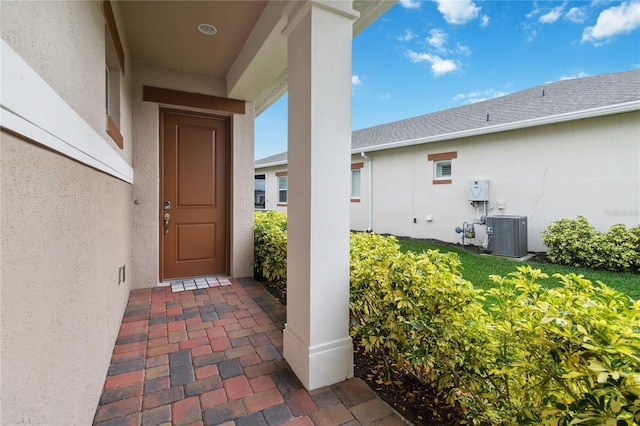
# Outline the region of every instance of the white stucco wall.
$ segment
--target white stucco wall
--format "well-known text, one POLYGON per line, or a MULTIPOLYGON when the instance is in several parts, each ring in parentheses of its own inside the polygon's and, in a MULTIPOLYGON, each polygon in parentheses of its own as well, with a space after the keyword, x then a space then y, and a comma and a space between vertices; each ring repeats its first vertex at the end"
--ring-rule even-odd
MULTIPOLYGON (((368 219, 368 202, 369 198, 368 191, 368 171, 369 163, 358 154, 351 157, 351 164, 363 163, 363 168, 361 169, 361 193, 360 202, 350 202, 351 229, 363 231, 367 229, 368 219)), ((278 178, 275 173, 287 172, 287 165, 282 165, 255 169, 255 175, 265 174, 265 210, 287 212, 287 205, 278 205, 278 178)))
MULTIPOLYGON (((2 131, 0 135, 1 225, 0 229, 1 269, 2 360, 1 364, 2 424, 91 424, 95 412, 132 282, 131 239, 131 185, 121 180, 39 145, 40 140, 31 140, 2 131), (128 279, 119 285, 118 268, 125 265, 128 279)), ((53 128, 91 128, 91 132, 74 134, 66 143, 82 142, 84 135, 90 136, 89 145, 105 145, 92 153, 116 152, 121 164, 132 161, 130 103, 127 75, 121 82, 121 129, 126 147, 121 151, 106 133, 104 103, 105 25, 101 2, 4 2, 0 4, 2 38, 55 95, 44 99, 27 99, 21 106, 34 102, 63 105, 78 115, 69 115, 53 128)), ((51 129, 50 123, 34 122, 34 129, 51 129)), ((15 84, 3 72, 2 87, 15 84)), ((66 137, 63 131, 46 137, 66 137)), ((61 111, 52 111, 53 117, 61 111)))
MULTIPOLYGON (((225 96, 225 81, 216 81, 209 76, 162 68, 139 62, 134 62, 133 100, 134 144, 133 161, 135 172, 133 199, 138 201, 133 210, 133 239, 134 269, 136 277, 135 286, 141 288, 159 285, 160 280, 159 267, 160 222, 159 177, 159 108, 164 105, 142 101, 142 89, 144 85, 216 96, 225 96)), ((251 276, 253 272, 253 136, 254 111, 252 103, 247 103, 245 114, 234 115, 231 120, 232 142, 231 152, 232 158, 230 168, 232 198, 230 225, 231 234, 230 249, 230 274, 236 277, 251 276)), ((168 105, 167 108, 223 115, 229 114, 214 111, 168 105)))
MULTIPOLYGON (((372 166, 370 162, 358 154, 351 157, 351 164, 363 163, 363 166, 360 170, 360 191, 360 202, 351 201, 350 205, 350 226, 351 230, 360 231, 366 231, 369 227, 369 204, 370 200, 369 191, 369 170, 372 166)), ((368 154, 367 157, 371 158, 368 154)))
MULTIPOLYGON (((467 200, 468 182, 473 179, 488 179, 490 183, 489 214, 528 216, 528 242, 530 251, 544 251, 540 233, 554 220, 583 215, 602 232, 616 222, 635 227, 640 221, 640 113, 635 112, 611 116, 416 146, 368 153, 373 160, 373 228, 375 232, 422 238, 432 238, 452 242, 461 242, 461 237, 453 231, 465 221, 472 221, 485 212, 474 209, 467 200), (457 151, 457 158, 452 160, 452 184, 433 185, 433 163, 427 160, 428 154, 457 151), (504 210, 497 209, 498 200, 504 201, 504 210), (432 216, 431 223, 426 220, 427 214, 432 216)), ((352 229, 367 229, 361 205, 356 209, 352 206, 352 229)), ((479 245, 485 237, 484 227, 477 225, 478 237, 471 242, 479 245)))
POLYGON ((287 206, 278 205, 278 178, 275 173, 286 172, 287 170, 286 165, 278 166, 256 169, 255 174, 265 174, 265 210, 270 210, 274 211, 287 212, 287 206))

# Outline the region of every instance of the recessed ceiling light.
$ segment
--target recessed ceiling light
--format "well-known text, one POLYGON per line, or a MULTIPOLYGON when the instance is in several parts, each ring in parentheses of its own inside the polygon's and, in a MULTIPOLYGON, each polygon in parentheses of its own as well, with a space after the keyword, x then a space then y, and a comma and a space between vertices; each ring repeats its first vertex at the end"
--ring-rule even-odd
POLYGON ((203 34, 211 36, 216 34, 218 30, 217 31, 216 27, 210 24, 204 24, 204 23, 198 25, 198 30, 203 34))

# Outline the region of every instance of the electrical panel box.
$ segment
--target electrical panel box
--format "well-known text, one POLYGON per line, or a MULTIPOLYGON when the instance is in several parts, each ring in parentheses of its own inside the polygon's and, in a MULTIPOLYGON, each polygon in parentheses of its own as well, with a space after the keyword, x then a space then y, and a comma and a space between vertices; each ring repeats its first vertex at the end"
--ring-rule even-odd
POLYGON ((489 201, 489 180, 469 180, 468 201, 489 201))
POLYGON ((510 216, 504 215, 502 216, 488 216, 486 219, 486 227, 489 240, 487 248, 487 251, 496 255, 511 257, 522 257, 528 254, 527 225, 527 216, 510 216))

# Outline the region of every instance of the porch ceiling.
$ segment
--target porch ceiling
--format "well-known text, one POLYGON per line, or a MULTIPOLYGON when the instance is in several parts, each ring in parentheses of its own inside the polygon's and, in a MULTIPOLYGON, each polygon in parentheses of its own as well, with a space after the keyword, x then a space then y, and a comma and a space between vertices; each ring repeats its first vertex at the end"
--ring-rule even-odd
POLYGON ((258 1, 124 1, 119 4, 122 9, 125 25, 125 30, 131 53, 136 59, 164 67, 210 75, 223 79, 232 67, 233 62, 267 3, 258 1), (197 29, 197 25, 202 23, 211 23, 219 30, 215 36, 202 35, 197 29))
MULTIPOLYGON (((283 13, 290 2, 281 0, 235 1, 118 1, 124 24, 124 32, 131 55, 134 59, 161 67, 209 75, 216 84, 225 84, 228 98, 255 102, 257 115, 265 109, 286 92, 287 85, 286 40, 281 33, 286 21, 283 13), (213 36, 202 35, 196 28, 201 23, 213 24, 219 32, 213 36)), ((354 35, 360 32, 392 6, 396 1, 378 0, 355 0, 352 5, 362 15, 354 25, 354 35)))

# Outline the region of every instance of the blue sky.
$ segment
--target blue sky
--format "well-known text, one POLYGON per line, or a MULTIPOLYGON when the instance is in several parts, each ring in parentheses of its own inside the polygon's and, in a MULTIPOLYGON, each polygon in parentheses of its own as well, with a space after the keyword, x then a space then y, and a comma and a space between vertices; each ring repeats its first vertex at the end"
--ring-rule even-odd
MULTIPOLYGON (((352 129, 356 130, 496 97, 561 79, 581 77, 640 68, 640 0, 547 1, 415 0, 402 0, 353 40, 352 113, 352 129)), ((255 141, 255 159, 261 158, 287 150, 287 99, 286 95, 256 118, 255 141)))

